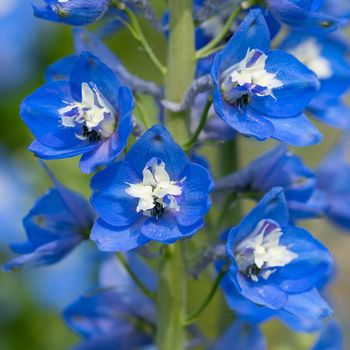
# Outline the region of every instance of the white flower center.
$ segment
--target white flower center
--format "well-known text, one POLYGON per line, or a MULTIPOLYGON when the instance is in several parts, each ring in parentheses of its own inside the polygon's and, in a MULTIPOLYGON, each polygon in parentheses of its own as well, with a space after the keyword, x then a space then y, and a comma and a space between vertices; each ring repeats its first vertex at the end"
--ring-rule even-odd
POLYGON ((282 267, 290 263, 293 259, 297 258, 297 254, 289 250, 287 246, 280 245, 279 241, 283 233, 279 225, 272 220, 266 219, 260 221, 254 231, 246 238, 238 244, 235 250, 235 256, 240 271, 250 277, 253 281, 257 282, 259 276, 266 279, 276 271, 276 267, 282 267))
POLYGON ((326 79, 330 78, 333 74, 331 64, 326 58, 321 55, 322 47, 317 42, 314 38, 310 38, 289 51, 291 54, 297 58, 311 70, 316 74, 319 79, 326 79))
POLYGON ((115 121, 113 109, 101 94, 95 85, 90 86, 87 82, 82 82, 82 101, 71 104, 67 103, 67 105, 59 110, 61 117, 62 125, 69 128, 79 125, 83 125, 83 134, 76 134, 78 139, 85 140, 93 134, 103 138, 108 138, 113 132, 115 125, 115 121))
POLYGON ((169 175, 165 169, 165 163, 156 159, 152 159, 146 166, 143 171, 143 181, 139 183, 133 184, 126 183, 130 186, 124 191, 131 196, 139 199, 138 205, 136 209, 137 212, 142 211, 145 216, 156 216, 158 219, 164 212, 164 210, 168 208, 177 211, 181 210, 176 200, 176 196, 182 195, 182 188, 181 184, 185 179, 178 182, 170 180, 169 175))
POLYGON ((277 74, 268 72, 266 70, 266 61, 268 56, 263 53, 262 51, 254 49, 252 50, 248 49, 246 56, 243 60, 227 69, 223 74, 224 78, 223 87, 230 85, 246 88, 247 92, 261 96, 273 96, 272 89, 283 86, 282 82, 276 78, 277 74))

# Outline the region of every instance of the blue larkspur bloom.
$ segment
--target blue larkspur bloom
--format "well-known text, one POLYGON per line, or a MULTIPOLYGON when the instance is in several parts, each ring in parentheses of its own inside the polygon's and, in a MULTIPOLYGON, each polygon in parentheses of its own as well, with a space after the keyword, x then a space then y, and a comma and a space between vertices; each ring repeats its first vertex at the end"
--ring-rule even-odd
POLYGON ((256 325, 248 324, 239 320, 230 325, 216 342, 214 346, 209 350, 232 350, 234 345, 234 350, 245 350, 249 349, 260 350, 266 350, 266 345, 264 337, 260 329, 256 325))
MULTIPOLYGON (((156 310, 152 301, 146 297, 142 293, 132 280, 123 266, 114 259, 108 259, 100 271, 100 288, 88 291, 65 309, 63 316, 69 327, 85 340, 74 349, 78 350, 115 350, 127 350, 135 348, 140 349, 152 344, 152 330, 155 324, 156 310)), ((135 255, 128 255, 126 258, 132 270, 150 289, 154 290, 155 273, 135 255)))
POLYGON ((310 36, 299 32, 295 32, 287 38, 281 47, 291 53, 302 62, 317 75, 321 84, 320 89, 310 103, 308 109, 312 114, 322 122, 334 127, 343 128, 349 128, 350 124, 350 108, 345 104, 344 97, 349 89, 350 83, 350 64, 347 57, 349 49, 346 39, 337 33, 327 36, 310 36))
MULTIPOLYGON (((292 300, 314 290, 319 284, 324 282, 325 277, 330 271, 333 264, 332 258, 328 250, 308 232, 302 228, 291 226, 283 189, 277 187, 269 191, 252 211, 244 217, 240 224, 229 231, 226 247, 226 252, 230 261, 228 275, 237 292, 250 301, 258 305, 265 306, 273 310, 287 310, 292 300)), ((298 303, 291 308, 298 314, 298 303)))
POLYGON ((246 167, 217 181, 216 186, 216 190, 222 193, 226 193, 229 191, 236 193, 252 193, 258 198, 264 193, 277 186, 283 187, 291 219, 303 219, 322 215, 327 205, 326 198, 316 189, 316 177, 313 170, 307 167, 303 162, 301 158, 290 151, 286 145, 279 145, 263 154, 246 167))
POLYGON ((260 10, 252 10, 246 17, 228 43, 215 57, 211 73, 214 83, 214 93, 213 97, 215 110, 219 117, 234 129, 242 134, 264 140, 271 137, 295 146, 302 146, 311 145, 319 142, 322 136, 302 113, 315 94, 319 86, 319 82, 315 74, 290 54, 280 50, 270 50, 270 35, 266 23, 260 10))
POLYGON ((39 0, 34 0, 33 3, 34 14, 38 17, 44 19, 76 26, 87 25, 96 21, 104 16, 109 7, 111 0, 39 0))
POLYGON ((324 328, 316 342, 310 350, 344 350, 344 343, 343 334, 339 324, 337 320, 331 320, 324 328))
POLYGON ((190 161, 179 145, 175 143, 171 135, 164 127, 157 125, 147 131, 131 148, 123 161, 117 162, 94 176, 91 182, 91 187, 93 191, 91 202, 100 216, 93 228, 91 239, 95 241, 100 249, 104 251, 128 251, 153 240, 165 243, 172 243, 179 239, 190 237, 203 226, 203 218, 209 209, 211 203, 209 195, 213 188, 213 181, 207 169, 190 161))
POLYGON ((320 33, 325 34, 337 30, 342 23, 343 22, 328 12, 322 12, 321 9, 324 1, 322 0, 266 0, 269 9, 278 20, 295 30, 300 30, 305 32, 318 34, 320 33))
POLYGON ((131 91, 120 83, 114 72, 89 52, 83 52, 76 61, 68 80, 49 81, 26 98, 21 104, 21 116, 33 134, 37 139, 28 147, 35 155, 43 159, 54 159, 71 157, 81 154, 80 167, 83 172, 90 173, 98 167, 110 163, 121 153, 125 146, 132 129, 132 110, 134 105, 131 91))
POLYGON ((37 200, 34 206, 23 220, 23 224, 27 234, 28 241, 24 243, 17 243, 10 246, 13 251, 22 255, 4 264, 3 269, 7 271, 52 264, 61 260, 75 248, 79 244, 86 239, 95 219, 95 214, 89 202, 79 194, 66 188, 61 184, 49 173, 54 182, 55 187, 49 190, 37 200))
POLYGON ((328 204, 325 214, 327 219, 339 227, 345 230, 350 230, 350 165, 348 161, 348 153, 350 142, 349 134, 345 134, 335 147, 329 152, 316 170, 317 182, 318 189, 326 196, 328 204))

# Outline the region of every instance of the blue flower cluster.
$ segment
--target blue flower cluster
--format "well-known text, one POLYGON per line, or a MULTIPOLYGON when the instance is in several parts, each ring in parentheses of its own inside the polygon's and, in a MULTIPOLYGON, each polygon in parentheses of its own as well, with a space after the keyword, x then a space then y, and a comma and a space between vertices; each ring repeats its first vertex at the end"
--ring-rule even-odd
MULTIPOLYGON (((52 64, 46 72, 46 82, 22 101, 20 115, 35 138, 29 149, 37 158, 49 160, 80 156, 80 170, 87 174, 92 174, 90 203, 79 194, 66 188, 48 171, 55 185, 38 200, 23 221, 29 242, 12 246, 18 257, 4 264, 5 271, 52 264, 62 259, 83 240, 91 239, 102 252, 117 252, 118 261, 109 253, 100 267, 99 287, 88 291, 64 311, 66 323, 84 340, 76 349, 164 349, 156 342, 159 325, 159 309, 163 304, 160 284, 165 276, 157 275, 148 262, 150 258, 171 259, 173 246, 181 246, 186 260, 194 256, 200 271, 209 267, 214 270, 217 278, 206 302, 210 301, 219 285, 230 309, 237 319, 219 334, 216 340, 209 339, 192 323, 198 319, 184 318, 182 328, 188 325, 189 341, 209 350, 244 349, 266 349, 265 339, 258 325, 272 318, 279 319, 296 332, 320 332, 313 349, 341 349, 342 337, 337 321, 324 322, 334 315, 324 293, 334 274, 335 265, 330 251, 307 230, 298 226, 299 220, 325 217, 345 230, 350 230, 350 172, 347 156, 350 137, 346 132, 340 143, 314 170, 287 146, 310 146, 320 143, 323 136, 308 118, 314 117, 329 126, 345 129, 350 127, 350 110, 344 99, 350 83, 349 46, 341 30, 348 22, 350 11, 339 14, 333 0, 286 0, 246 1, 241 5, 215 0, 194 1, 196 47, 195 76, 182 101, 168 101, 168 80, 163 87, 133 75, 97 35, 105 30, 102 17, 116 16, 143 46, 150 59, 163 74, 167 72, 143 34, 136 16, 143 16, 172 43, 172 14, 168 13, 159 24, 150 4, 146 1, 45 0, 41 5, 33 4, 35 16, 75 26, 83 26, 95 22, 102 27, 94 33, 84 29, 74 29, 75 53, 52 64), (242 168, 225 175, 217 169, 217 164, 198 155, 208 143, 217 148, 221 163, 235 163, 233 146, 242 136, 256 142, 272 139, 280 143, 242 168), (143 95, 149 95, 160 115, 156 124, 151 126, 142 112, 143 95), (198 234, 206 245, 224 248, 217 254, 198 253, 195 235, 203 230, 208 235, 198 234), (236 219, 241 200, 255 200, 256 206, 242 217, 236 219), (188 130, 172 128, 179 119, 184 119, 188 130), (232 147, 226 159, 227 149, 220 148, 222 142, 232 147), (181 133, 191 136, 183 143, 181 133), (211 211, 211 192, 215 209, 211 211)), ((345 0, 338 3, 349 10, 345 0)), ((205 303, 196 316, 206 308, 205 303)))

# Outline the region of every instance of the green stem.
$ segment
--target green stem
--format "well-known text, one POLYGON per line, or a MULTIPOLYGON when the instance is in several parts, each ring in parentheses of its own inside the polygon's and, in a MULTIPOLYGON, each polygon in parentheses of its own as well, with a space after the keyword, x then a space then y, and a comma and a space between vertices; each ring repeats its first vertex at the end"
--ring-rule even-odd
POLYGON ((207 121, 209 111, 212 103, 212 99, 210 98, 209 98, 205 106, 203 111, 198 125, 195 131, 190 139, 182 146, 185 151, 187 151, 191 149, 196 142, 207 121))
POLYGON ((196 55, 196 59, 204 58, 210 54, 216 46, 220 44, 220 42, 224 39, 226 35, 229 31, 234 21, 238 15, 242 10, 242 6, 238 6, 232 13, 226 22, 224 26, 218 35, 211 41, 205 46, 201 49, 197 51, 196 55))
POLYGON ((224 266, 220 272, 216 277, 211 289, 206 297, 203 302, 198 309, 191 314, 185 321, 183 325, 187 326, 195 322, 203 311, 204 311, 211 301, 215 295, 216 292, 219 286, 221 280, 227 271, 227 266, 224 266))
MULTIPOLYGON (((157 298, 157 329, 156 342, 158 350, 185 350, 186 336, 186 331, 182 325, 186 312, 187 295, 186 264, 183 254, 183 242, 181 241, 165 247, 160 258, 157 298)), ((168 101, 180 102, 184 94, 192 82, 195 70, 195 48, 193 14, 193 0, 169 0, 169 6, 170 26, 167 57, 167 72, 165 82, 165 96, 168 101)), ((166 110, 165 123, 175 139, 181 144, 187 139, 188 131, 187 119, 189 115, 188 111, 176 114, 166 110)))
POLYGON ((182 252, 182 242, 178 242, 170 246, 166 246, 162 253, 160 260, 159 267, 157 301, 157 327, 156 342, 158 350, 183 350, 185 347, 185 333, 182 324, 186 310, 186 280, 184 260, 182 252))
POLYGON ((135 283, 142 291, 146 296, 153 300, 155 300, 155 293, 154 293, 148 289, 138 277, 132 270, 123 254, 121 253, 116 253, 116 256, 120 262, 127 271, 128 273, 135 283))
POLYGON ((130 20, 130 24, 128 23, 123 23, 127 26, 131 33, 134 37, 143 47, 146 53, 154 64, 163 75, 167 74, 166 73, 166 69, 155 54, 144 35, 138 20, 137 18, 134 14, 128 7, 124 7, 123 9, 128 16, 130 20))

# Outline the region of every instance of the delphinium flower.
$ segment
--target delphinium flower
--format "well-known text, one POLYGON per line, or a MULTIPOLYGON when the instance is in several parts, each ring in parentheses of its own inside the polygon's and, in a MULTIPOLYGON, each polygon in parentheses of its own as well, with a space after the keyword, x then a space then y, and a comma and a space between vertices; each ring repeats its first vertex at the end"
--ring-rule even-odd
POLYGON ((310 33, 318 33, 325 34, 337 30, 342 23, 342 21, 327 12, 322 12, 321 8, 324 0, 266 0, 267 7, 278 20, 296 30, 304 31, 310 33))
MULTIPOLYGON (((85 340, 75 348, 81 350, 95 349, 104 350, 123 349, 127 350, 135 348, 140 349, 144 346, 153 344, 152 335, 155 322, 155 307, 152 301, 144 295, 131 279, 128 273, 122 265, 114 259, 109 258, 102 266, 100 273, 100 288, 88 291, 65 309, 64 317, 69 327, 85 340)), ((133 272, 138 275, 141 281, 150 288, 155 289, 154 281, 155 275, 137 256, 129 255, 125 257, 133 272)))
POLYGON ((39 0, 33 0, 33 7, 35 16, 48 20, 77 26, 82 25, 87 25, 98 20, 98 19, 102 18, 107 11, 109 7, 111 0, 39 0))
POLYGON ((319 308, 323 309, 324 302, 317 290, 320 283, 324 283, 325 278, 333 266, 332 257, 327 249, 304 229, 290 225, 287 207, 282 188, 274 188, 268 192, 252 211, 244 217, 240 224, 229 231, 226 246, 226 252, 230 260, 230 264, 227 274, 236 292, 255 304, 274 310, 283 310, 295 315, 302 312, 300 305, 304 307, 308 304, 302 302, 304 293, 314 293, 313 309, 317 307, 316 301, 320 300, 319 308), (298 302, 292 303, 294 298, 299 298, 298 302))
POLYGON ((37 200, 34 206, 23 220, 23 224, 27 234, 28 242, 12 244, 11 247, 13 251, 21 255, 6 263, 3 267, 5 271, 52 264, 61 260, 85 239, 87 239, 95 218, 95 214, 88 201, 79 194, 66 188, 61 184, 49 173, 53 181, 55 186, 37 200))
POLYGON ((246 194, 254 198, 259 199, 264 193, 277 186, 283 187, 291 219, 303 219, 322 215, 327 205, 326 197, 316 189, 316 178, 314 172, 304 164, 301 158, 289 151, 287 145, 279 145, 263 154, 246 167, 217 181, 216 186, 216 191, 222 194, 229 192, 242 195, 246 194))
POLYGON ((310 103, 308 109, 313 115, 321 121, 333 127, 348 128, 350 124, 350 109, 343 100, 346 93, 349 89, 350 83, 350 64, 347 58, 348 50, 348 45, 345 39, 340 35, 333 34, 328 36, 311 36, 298 32, 289 36, 282 45, 281 47, 291 53, 315 73, 319 79, 321 84, 320 89, 310 103))
POLYGON ((350 142, 349 135, 345 134, 339 142, 326 156, 316 170, 317 182, 318 189, 323 192, 327 199, 327 207, 325 212, 326 218, 339 227, 345 230, 350 230, 350 165, 348 160, 349 140, 350 142))
POLYGON ((291 55, 281 50, 270 50, 270 35, 266 23, 260 10, 252 10, 246 17, 228 43, 215 57, 211 73, 214 83, 214 93, 213 97, 216 113, 229 125, 243 135, 250 136, 263 140, 271 137, 296 146, 304 146, 318 143, 321 139, 321 135, 305 116, 303 112, 307 105, 314 96, 319 86, 319 83, 314 73, 291 55))
POLYGON ((153 240, 165 243, 172 243, 179 239, 190 237, 203 226, 203 218, 210 206, 209 194, 213 188, 213 181, 208 171, 204 167, 190 162, 186 155, 179 145, 175 143, 169 132, 163 126, 153 126, 131 147, 124 160, 111 165, 93 177, 91 184, 93 192, 91 203, 100 216, 93 228, 91 239, 95 241, 100 249, 106 251, 128 251, 153 240))
POLYGON ((99 59, 87 52, 83 52, 77 60, 70 74, 69 80, 49 81, 25 99, 21 106, 21 116, 36 138, 29 148, 36 156, 45 159, 54 159, 71 157, 81 154, 80 167, 82 171, 88 173, 93 171, 98 167, 110 163, 121 153, 125 146, 132 129, 131 115, 133 107, 133 98, 130 90, 121 84, 112 70, 102 63, 99 59))

